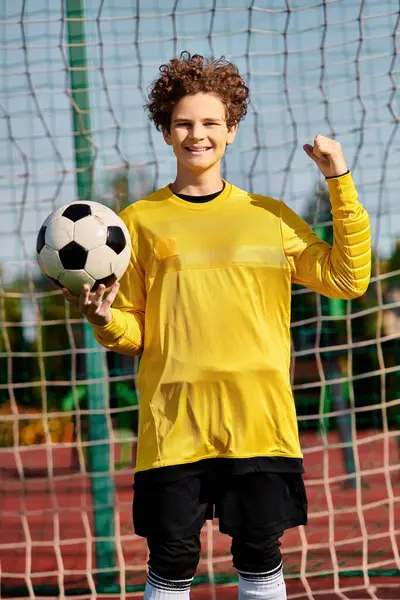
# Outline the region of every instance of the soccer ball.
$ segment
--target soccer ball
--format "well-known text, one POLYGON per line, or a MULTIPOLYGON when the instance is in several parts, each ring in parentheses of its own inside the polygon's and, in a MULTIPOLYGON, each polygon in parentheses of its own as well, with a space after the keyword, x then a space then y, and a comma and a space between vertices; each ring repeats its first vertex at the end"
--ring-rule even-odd
POLYGON ((79 293, 83 284, 90 284, 91 291, 95 291, 102 283, 108 288, 123 275, 129 265, 131 246, 129 232, 120 217, 109 208, 97 202, 79 201, 65 205, 51 213, 45 220, 38 233, 36 248, 38 262, 44 274, 58 286, 67 288, 73 293, 79 293))

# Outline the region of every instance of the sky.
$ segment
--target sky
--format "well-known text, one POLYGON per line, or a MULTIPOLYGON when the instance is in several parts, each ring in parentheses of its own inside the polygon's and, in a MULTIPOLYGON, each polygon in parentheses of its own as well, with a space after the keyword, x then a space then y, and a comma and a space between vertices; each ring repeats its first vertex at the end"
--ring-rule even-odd
MULTIPOLYGON (((126 165, 135 189, 135 170, 141 168, 155 187, 162 187, 174 179, 175 164, 172 152, 149 121, 143 108, 149 83, 157 77, 158 66, 184 50, 210 57, 224 56, 236 63, 251 90, 251 101, 247 118, 241 123, 235 143, 229 148, 223 167, 223 176, 236 185, 254 192, 280 198, 301 214, 321 175, 301 148, 319 133, 340 140, 361 199, 371 216, 374 248, 382 256, 389 255, 400 232, 399 176, 398 67, 399 0, 390 0, 90 0, 86 1, 85 26, 90 105, 91 137, 96 153, 95 169, 96 195, 105 197, 111 177, 126 165)), ((69 0, 6 0, 0 4, 0 260, 8 280, 25 268, 36 270, 35 239, 42 222, 53 209, 77 198, 68 60, 67 24, 64 9, 69 0)))

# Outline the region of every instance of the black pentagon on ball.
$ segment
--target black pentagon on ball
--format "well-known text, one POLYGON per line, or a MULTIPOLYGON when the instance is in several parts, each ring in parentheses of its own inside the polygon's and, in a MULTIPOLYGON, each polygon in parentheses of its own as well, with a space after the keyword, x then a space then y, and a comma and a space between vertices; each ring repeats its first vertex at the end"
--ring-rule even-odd
POLYGON ((39 254, 45 244, 45 240, 46 226, 42 226, 39 231, 38 233, 36 245, 36 250, 37 254, 39 254))
POLYGON ((63 267, 67 270, 77 270, 84 269, 86 263, 88 252, 87 250, 78 244, 76 242, 72 241, 62 248, 59 252, 59 257, 63 267))
POLYGON ((91 211, 90 205, 77 202, 76 203, 70 204, 64 211, 61 215, 67 218, 74 222, 79 220, 92 214, 91 211))
POLYGON ((124 249, 126 245, 126 239, 123 230, 118 226, 109 226, 107 232, 107 238, 106 245, 110 247, 116 254, 120 254, 124 249))
POLYGON ((91 289, 91 291, 96 291, 100 285, 105 285, 106 289, 110 287, 114 284, 117 279, 116 275, 112 274, 104 278, 97 280, 94 284, 91 289))

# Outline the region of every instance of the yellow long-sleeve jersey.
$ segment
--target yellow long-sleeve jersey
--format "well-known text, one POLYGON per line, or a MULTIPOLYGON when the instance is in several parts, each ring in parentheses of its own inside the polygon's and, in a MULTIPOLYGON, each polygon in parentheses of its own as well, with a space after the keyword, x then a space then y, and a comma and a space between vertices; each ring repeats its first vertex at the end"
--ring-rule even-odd
POLYGON ((332 247, 317 237, 308 225, 283 202, 267 197, 248 193, 228 183, 220 195, 207 203, 190 203, 175 196, 167 186, 125 209, 120 215, 129 229, 132 239, 131 261, 112 309, 113 318, 106 327, 95 327, 96 338, 105 347, 124 354, 142 354, 138 376, 140 403, 137 457, 137 471, 172 465, 191 463, 205 458, 302 457, 298 435, 295 406, 290 385, 290 317, 291 283, 298 283, 326 296, 349 299, 362 295, 368 287, 371 264, 371 241, 368 215, 358 200, 351 174, 328 180, 332 206, 334 242, 332 247))

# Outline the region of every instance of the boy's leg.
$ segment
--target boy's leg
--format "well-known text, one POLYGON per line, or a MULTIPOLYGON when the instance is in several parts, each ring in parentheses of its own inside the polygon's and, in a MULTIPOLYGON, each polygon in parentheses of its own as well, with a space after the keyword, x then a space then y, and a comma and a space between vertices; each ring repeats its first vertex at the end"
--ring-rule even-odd
POLYGON ((144 476, 139 473, 135 476, 133 511, 134 528, 137 535, 147 538, 149 550, 149 568, 144 600, 184 600, 189 597, 190 586, 199 560, 200 550, 200 530, 205 521, 208 505, 201 476, 192 474, 189 469, 181 469, 179 478, 169 481, 165 477, 169 472, 164 471, 164 479, 159 478, 163 473, 147 472, 144 476))
POLYGON ((282 561, 279 538, 283 532, 275 535, 250 539, 245 537, 235 536, 232 541, 233 566, 239 571, 239 600, 249 600, 253 599, 264 600, 287 600, 286 588, 283 576, 282 561))
POLYGON ((239 600, 252 599, 265 600, 286 600, 286 590, 283 577, 279 538, 285 529, 307 523, 307 499, 301 474, 253 472, 240 475, 231 475, 224 483, 225 488, 218 503, 217 512, 220 522, 220 531, 232 536, 232 550, 234 565, 239 570, 239 600))
POLYGON ((200 535, 196 534, 179 540, 174 540, 162 541, 155 539, 148 539, 149 555, 148 567, 149 566, 147 581, 145 591, 144 600, 184 600, 189 598, 190 587, 199 561, 200 553, 200 535))

